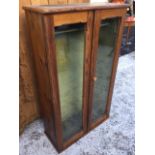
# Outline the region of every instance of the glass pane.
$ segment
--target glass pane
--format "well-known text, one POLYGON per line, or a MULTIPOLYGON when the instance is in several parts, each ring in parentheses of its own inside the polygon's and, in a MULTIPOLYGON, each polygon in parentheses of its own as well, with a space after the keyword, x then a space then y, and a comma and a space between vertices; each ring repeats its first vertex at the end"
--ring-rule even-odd
POLYGON ((118 29, 118 24, 119 20, 118 18, 114 18, 112 19, 107 19, 102 21, 100 26, 99 39, 99 44, 97 53, 96 72, 96 80, 94 85, 93 102, 92 121, 96 121, 99 118, 104 115, 106 105, 108 92, 110 79, 111 76, 112 66, 114 54, 115 43, 117 35, 118 29))
POLYGON ((58 27, 55 28, 56 43, 57 65, 58 69, 59 91, 60 96, 61 112, 62 119, 63 135, 63 140, 65 141, 67 140, 76 133, 82 130, 82 108, 83 76, 83 69, 84 49, 85 37, 84 28, 84 24, 73 24, 75 25, 70 25, 58 27))

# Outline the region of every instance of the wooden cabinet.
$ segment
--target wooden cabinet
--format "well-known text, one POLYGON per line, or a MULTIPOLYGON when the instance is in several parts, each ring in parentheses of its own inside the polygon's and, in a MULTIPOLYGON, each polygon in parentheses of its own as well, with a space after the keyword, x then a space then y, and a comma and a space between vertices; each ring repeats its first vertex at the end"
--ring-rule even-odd
POLYGON ((38 90, 40 98, 40 106, 41 114, 44 120, 45 128, 45 132, 56 148, 59 152, 63 150, 109 117, 110 106, 115 77, 119 54, 124 18, 128 5, 124 4, 106 3, 94 3, 90 4, 73 5, 41 6, 24 6, 27 22, 34 61, 38 86, 38 90))

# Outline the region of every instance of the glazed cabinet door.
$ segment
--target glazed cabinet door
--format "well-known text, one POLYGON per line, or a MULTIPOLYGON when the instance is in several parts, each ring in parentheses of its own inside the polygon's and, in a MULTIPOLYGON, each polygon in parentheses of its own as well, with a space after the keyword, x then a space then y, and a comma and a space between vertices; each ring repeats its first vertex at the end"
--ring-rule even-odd
POLYGON ((57 104, 59 104, 60 112, 60 118, 55 121, 59 121, 59 127, 62 134, 59 137, 62 147, 65 148, 83 135, 87 130, 88 114, 87 111, 88 98, 89 70, 90 57, 91 45, 91 40, 93 20, 92 21, 93 16, 92 12, 79 12, 77 13, 73 13, 57 14, 53 16, 54 25, 53 32, 54 36, 55 54, 56 58, 55 60, 56 68, 56 72, 55 77, 57 80, 57 87, 58 87, 55 91, 58 93, 57 104))
POLYGON ((89 101, 90 105, 89 114, 89 128, 91 129, 105 120, 109 117, 110 104, 111 100, 116 70, 119 54, 119 49, 122 31, 123 18, 122 16, 124 12, 124 10, 113 10, 113 12, 110 10, 106 10, 102 11, 95 11, 94 28, 95 28, 93 34, 93 47, 91 61, 91 65, 90 96, 89 101))

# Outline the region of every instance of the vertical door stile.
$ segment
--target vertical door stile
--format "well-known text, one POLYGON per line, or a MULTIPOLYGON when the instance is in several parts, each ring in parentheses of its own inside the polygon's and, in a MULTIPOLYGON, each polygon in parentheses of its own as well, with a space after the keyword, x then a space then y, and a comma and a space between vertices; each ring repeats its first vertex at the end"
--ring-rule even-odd
POLYGON ((93 30, 92 41, 92 46, 91 57, 90 72, 90 83, 89 98, 89 110, 88 127, 92 126, 91 125, 92 112, 93 98, 94 81, 94 80, 96 68, 95 65, 96 67, 96 60, 97 54, 98 42, 99 34, 100 18, 100 11, 96 10, 98 11, 95 11, 93 12, 94 16, 93 30))
POLYGON ((83 109, 82 107, 83 111, 83 122, 84 132, 87 132, 88 130, 88 118, 89 110, 88 112, 89 108, 88 110, 89 103, 88 105, 89 101, 89 86, 90 70, 91 53, 92 45, 92 40, 93 24, 94 16, 93 11, 88 11, 88 19, 86 25, 86 33, 85 31, 86 35, 85 39, 86 41, 84 42, 86 42, 85 46, 84 63, 84 72, 83 89, 83 109))

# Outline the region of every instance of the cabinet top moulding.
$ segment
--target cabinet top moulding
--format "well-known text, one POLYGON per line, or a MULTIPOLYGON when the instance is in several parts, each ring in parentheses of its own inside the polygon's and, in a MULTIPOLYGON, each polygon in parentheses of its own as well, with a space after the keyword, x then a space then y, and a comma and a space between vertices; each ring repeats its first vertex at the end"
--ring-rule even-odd
POLYGON ((24 6, 23 9, 42 14, 47 14, 58 13, 65 12, 82 11, 91 10, 108 9, 125 8, 129 7, 129 5, 128 4, 118 3, 102 3, 104 2, 100 3, 99 2, 97 3, 84 3, 72 4, 56 5, 38 5, 24 6))

